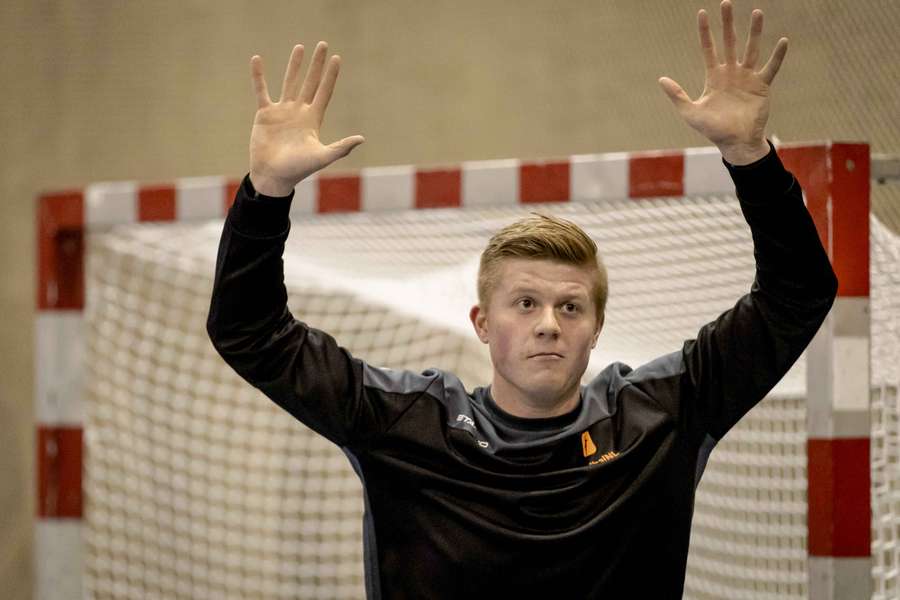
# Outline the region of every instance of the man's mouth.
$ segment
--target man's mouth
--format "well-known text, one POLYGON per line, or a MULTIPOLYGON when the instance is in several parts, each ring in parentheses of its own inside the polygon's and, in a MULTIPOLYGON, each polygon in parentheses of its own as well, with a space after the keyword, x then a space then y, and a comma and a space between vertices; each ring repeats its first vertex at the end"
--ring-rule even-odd
POLYGON ((528 357, 531 358, 555 358, 560 359, 564 357, 560 354, 551 352, 543 352, 541 353, 534 354, 528 357))

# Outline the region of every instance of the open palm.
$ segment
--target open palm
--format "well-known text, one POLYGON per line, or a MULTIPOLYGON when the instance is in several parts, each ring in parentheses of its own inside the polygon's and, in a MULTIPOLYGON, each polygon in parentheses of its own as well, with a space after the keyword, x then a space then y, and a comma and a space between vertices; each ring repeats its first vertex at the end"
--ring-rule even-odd
POLYGON ((326 66, 327 43, 318 42, 305 79, 301 82, 299 74, 305 48, 301 45, 294 46, 283 80, 281 97, 276 103, 269 98, 261 57, 255 55, 251 60, 252 78, 257 101, 257 108, 250 140, 250 178, 256 190, 265 195, 278 196, 288 195, 299 181, 346 155, 365 140, 361 135, 351 136, 327 145, 320 142, 319 131, 340 69, 340 56, 333 55, 326 66))
POLYGON ((780 38, 767 63, 760 70, 755 70, 759 57, 759 41, 763 25, 763 13, 759 9, 752 12, 750 30, 743 57, 739 62, 736 56, 733 11, 730 0, 724 0, 721 4, 724 50, 724 62, 720 61, 710 30, 708 15, 703 9, 698 14, 699 35, 706 68, 705 87, 698 100, 692 100, 678 83, 667 77, 660 78, 659 83, 672 101, 680 114, 688 124, 722 149, 746 149, 764 147, 765 129, 769 114, 769 87, 779 69, 787 50, 788 38, 780 38))

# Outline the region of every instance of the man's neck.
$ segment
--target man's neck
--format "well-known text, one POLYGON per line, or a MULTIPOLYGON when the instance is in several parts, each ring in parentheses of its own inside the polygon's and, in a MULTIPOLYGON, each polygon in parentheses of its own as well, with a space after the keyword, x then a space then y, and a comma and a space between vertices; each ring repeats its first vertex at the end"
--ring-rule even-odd
POLYGON ((495 377, 491 387, 491 396, 497 406, 505 412, 520 418, 549 418, 569 413, 577 407, 580 399, 580 388, 576 385, 573 389, 566 392, 555 401, 548 401, 528 397, 519 390, 511 386, 501 378, 495 377))

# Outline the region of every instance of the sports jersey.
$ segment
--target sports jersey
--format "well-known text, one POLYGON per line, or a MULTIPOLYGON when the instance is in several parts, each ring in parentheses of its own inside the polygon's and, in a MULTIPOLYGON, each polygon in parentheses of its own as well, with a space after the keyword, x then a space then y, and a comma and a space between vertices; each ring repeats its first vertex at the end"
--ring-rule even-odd
POLYGON ((811 340, 833 303, 838 283, 802 198, 801 187, 770 146, 770 154, 751 165, 735 166, 723 161, 735 184, 740 207, 752 233, 757 272, 748 293, 676 350, 636 368, 614 362, 581 388, 579 405, 567 414, 549 418, 522 418, 507 413, 495 403, 489 386, 467 391, 457 377, 438 368, 417 372, 378 368, 351 354, 326 333, 294 318, 287 306, 282 256, 290 227, 290 199, 259 196, 246 176, 226 217, 220 243, 207 329, 216 350, 237 373, 300 421, 341 447, 363 484, 365 507, 363 522, 367 598, 386 598, 679 598, 683 590, 695 491, 710 453, 717 441, 781 379, 811 340))

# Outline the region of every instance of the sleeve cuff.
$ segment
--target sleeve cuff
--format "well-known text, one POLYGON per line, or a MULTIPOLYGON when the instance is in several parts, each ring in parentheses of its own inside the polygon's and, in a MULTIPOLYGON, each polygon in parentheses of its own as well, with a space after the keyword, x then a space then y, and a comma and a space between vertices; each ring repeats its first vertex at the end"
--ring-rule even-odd
POLYGON ((745 165, 733 165, 721 159, 735 184, 738 197, 744 203, 756 205, 764 204, 777 198, 781 198, 794 184, 794 176, 786 170, 771 141, 766 139, 771 151, 764 157, 752 163, 745 165))
POLYGON ((243 179, 236 194, 234 203, 229 210, 228 219, 236 230, 245 235, 253 237, 273 237, 281 235, 287 232, 290 226, 289 212, 294 193, 281 197, 271 197, 257 193, 253 186, 248 173, 243 179))

